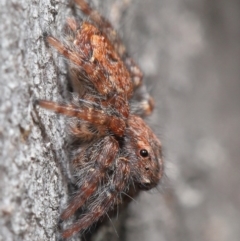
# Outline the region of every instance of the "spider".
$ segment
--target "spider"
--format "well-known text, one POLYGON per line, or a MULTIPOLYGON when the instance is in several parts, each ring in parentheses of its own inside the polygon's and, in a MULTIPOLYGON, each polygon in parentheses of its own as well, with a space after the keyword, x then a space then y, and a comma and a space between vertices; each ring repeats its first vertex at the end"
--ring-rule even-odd
POLYGON ((69 29, 69 34, 64 43, 52 36, 46 36, 47 42, 68 60, 72 83, 75 94, 71 103, 67 104, 62 104, 46 100, 37 100, 36 104, 45 109, 70 117, 70 133, 74 140, 74 148, 71 163, 72 176, 78 188, 77 192, 61 215, 61 220, 66 220, 75 214, 78 209, 82 210, 82 214, 78 220, 62 232, 63 238, 68 238, 79 232, 83 232, 123 202, 123 194, 134 196, 141 190, 148 190, 156 187, 163 175, 163 165, 161 143, 150 128, 143 121, 144 116, 151 114, 154 106, 153 101, 142 82, 143 75, 139 68, 129 56, 120 38, 108 20, 103 17, 84 0, 74 0, 81 11, 88 16, 88 21, 82 21, 78 22, 72 18, 67 19, 67 25, 69 29))

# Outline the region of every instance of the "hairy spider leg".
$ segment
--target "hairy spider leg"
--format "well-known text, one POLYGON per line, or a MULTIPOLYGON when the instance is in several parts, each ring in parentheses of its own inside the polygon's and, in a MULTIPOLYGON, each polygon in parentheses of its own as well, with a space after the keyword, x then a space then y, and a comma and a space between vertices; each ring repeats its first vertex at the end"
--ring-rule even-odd
MULTIPOLYGON (((95 23, 99 29, 101 29, 108 38, 113 44, 115 50, 123 60, 130 73, 131 79, 133 84, 133 88, 136 89, 140 87, 146 93, 141 96, 140 104, 138 108, 138 113, 142 116, 146 116, 151 114, 154 108, 154 101, 152 97, 147 93, 145 86, 142 88, 143 82, 143 74, 139 67, 132 58, 128 56, 126 49, 121 39, 115 30, 112 25, 105 17, 100 14, 94 9, 90 7, 88 3, 84 0, 75 0, 82 12, 88 16, 95 23)), ((72 20, 68 24, 72 30, 76 29, 76 22, 74 25, 72 20)))
POLYGON ((100 136, 106 135, 106 127, 102 126, 98 126, 97 128, 90 123, 88 122, 78 121, 74 122, 76 121, 70 123, 69 127, 71 135, 73 135, 74 139, 76 138, 82 141, 83 142, 89 142, 95 138, 102 137, 100 136))
POLYGON ((125 190, 127 185, 129 181, 130 171, 130 169, 128 161, 124 158, 119 158, 116 163, 117 167, 116 171, 113 173, 111 182, 109 184, 101 193, 98 199, 101 200, 97 203, 94 203, 90 206, 88 210, 81 219, 80 219, 63 232, 62 235, 64 238, 68 238, 78 232, 87 228, 97 221, 106 213, 107 213, 112 206, 115 202, 119 194, 125 190))
POLYGON ((67 18, 66 22, 67 20, 67 24, 73 32, 76 32, 78 28, 78 25, 75 19, 73 18, 67 18))
POLYGON ((133 97, 130 101, 131 101, 131 113, 135 115, 137 115, 143 117, 150 115, 152 113, 155 106, 155 103, 153 98, 149 94, 145 85, 141 85, 138 89, 135 90, 133 97))
POLYGON ((67 105, 59 104, 55 102, 44 100, 36 100, 35 104, 40 106, 41 107, 52 111, 56 113, 65 115, 71 117, 75 117, 89 122, 93 124, 94 125, 99 126, 97 125, 105 126, 116 135, 119 136, 123 136, 125 129, 126 125, 124 121, 124 120, 115 116, 111 116, 104 113, 104 111, 95 109, 93 108, 88 108, 84 107, 80 108, 76 106, 72 105, 67 105))
POLYGON ((61 219, 63 220, 67 219, 73 215, 86 201, 97 189, 102 180, 105 175, 105 173, 112 164, 114 161, 118 151, 119 147, 118 142, 112 137, 108 136, 104 137, 99 148, 99 151, 97 159, 93 162, 93 166, 90 167, 88 171, 89 171, 89 175, 85 181, 80 188, 77 194, 71 201, 63 213, 62 212, 61 219))

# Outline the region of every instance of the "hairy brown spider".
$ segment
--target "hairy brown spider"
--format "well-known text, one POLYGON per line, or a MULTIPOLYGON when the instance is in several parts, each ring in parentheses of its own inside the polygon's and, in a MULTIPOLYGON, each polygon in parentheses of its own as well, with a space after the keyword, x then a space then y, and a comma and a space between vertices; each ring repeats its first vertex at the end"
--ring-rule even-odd
POLYGON ((161 143, 152 131, 144 122, 142 117, 151 113, 153 108, 153 100, 148 94, 145 87, 142 83, 142 73, 138 67, 128 55, 125 48, 116 32, 110 23, 95 10, 90 7, 85 0, 75 0, 83 13, 88 16, 88 21, 83 21, 79 23, 73 19, 68 19, 67 23, 70 33, 64 44, 54 37, 47 37, 47 42, 68 60, 74 90, 76 93, 71 104, 61 104, 45 100, 39 100, 35 103, 41 107, 72 118, 70 126, 71 133, 78 144, 73 153, 73 159, 71 160, 73 176, 79 189, 77 194, 70 202, 62 214, 60 219, 65 220, 71 217, 80 207, 83 213, 79 220, 63 231, 62 236, 67 238, 80 231, 85 230, 122 202, 122 194, 135 195, 141 190, 149 190, 157 185, 163 174, 163 164, 161 148, 161 143))

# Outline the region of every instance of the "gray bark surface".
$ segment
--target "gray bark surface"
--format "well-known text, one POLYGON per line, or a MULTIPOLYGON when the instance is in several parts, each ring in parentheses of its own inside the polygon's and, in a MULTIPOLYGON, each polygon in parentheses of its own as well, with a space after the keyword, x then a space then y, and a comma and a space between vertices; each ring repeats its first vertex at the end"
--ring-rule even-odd
MULTIPOLYGON (((187 0, 106 0, 102 1, 94 0, 94 4, 105 16, 109 17, 122 35, 131 54, 144 71, 146 82, 156 102, 156 108, 148 123, 154 128, 161 139, 165 150, 166 177, 157 190, 143 193, 130 206, 117 221, 112 219, 119 236, 115 232, 111 222, 101 227, 91 240, 152 241, 238 241, 240 237, 240 197, 239 193, 240 119, 239 103, 240 77, 240 3, 236 0, 227 1, 187 0)), ((66 125, 66 118, 41 110, 35 110, 33 103, 34 99, 69 100, 70 95, 67 89, 67 70, 64 60, 44 43, 44 34, 49 33, 60 38, 66 17, 75 15, 71 3, 63 0, 44 0, 39 1, 19 0, 0 0, 0 7, 0 237, 0 241, 15 241, 59 240, 58 225, 59 214, 66 204, 68 199, 67 176, 68 161, 66 125)), ((78 236, 71 240, 81 240, 78 236)))

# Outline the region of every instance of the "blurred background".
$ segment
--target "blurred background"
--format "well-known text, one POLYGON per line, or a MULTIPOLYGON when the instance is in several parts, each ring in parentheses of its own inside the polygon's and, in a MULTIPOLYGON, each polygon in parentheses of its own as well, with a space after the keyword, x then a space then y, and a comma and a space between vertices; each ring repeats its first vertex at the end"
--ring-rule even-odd
POLYGON ((123 35, 129 45, 130 52, 139 63, 145 74, 147 84, 156 102, 156 108, 153 116, 148 121, 159 135, 164 147, 167 177, 160 186, 160 194, 156 192, 142 194, 138 203, 131 203, 131 216, 128 220, 127 231, 127 240, 158 241, 240 241, 240 112, 240 2, 236 0, 227 1, 223 0, 154 0, 146 1, 142 0, 135 3, 126 14, 127 23, 123 35))

